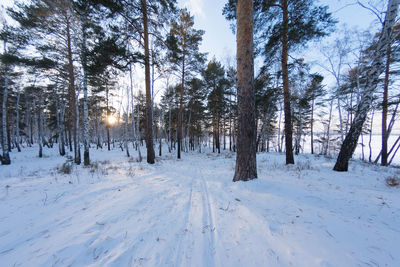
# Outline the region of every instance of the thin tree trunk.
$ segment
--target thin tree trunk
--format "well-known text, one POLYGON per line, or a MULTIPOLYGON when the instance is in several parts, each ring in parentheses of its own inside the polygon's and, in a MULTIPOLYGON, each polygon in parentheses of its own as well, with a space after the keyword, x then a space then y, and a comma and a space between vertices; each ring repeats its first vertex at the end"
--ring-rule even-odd
POLYGON ((29 147, 32 146, 33 140, 32 134, 33 130, 32 123, 32 109, 31 105, 33 105, 29 102, 26 107, 27 111, 26 121, 27 127, 28 128, 27 131, 28 132, 27 143, 29 147))
POLYGON ((130 91, 131 97, 130 95, 132 110, 131 109, 132 123, 133 137, 133 141, 136 151, 137 149, 137 135, 136 131, 135 114, 134 102, 133 85, 133 79, 132 66, 130 63, 130 91))
POLYGON ((325 143, 326 141, 324 155, 328 155, 329 151, 330 135, 330 128, 332 117, 333 102, 333 98, 330 103, 330 108, 328 121, 327 130, 326 138, 325 143))
MULTIPOLYGON (((187 129, 187 136, 189 142, 190 140, 190 133, 191 117, 191 109, 189 108, 188 124, 187 129)), ((187 151, 189 151, 189 147, 188 146, 187 151)))
POLYGON ((183 97, 184 91, 185 71, 185 55, 183 55, 182 62, 181 84, 180 92, 179 109, 177 131, 177 140, 178 144, 177 153, 177 158, 180 159, 181 157, 181 149, 182 129, 183 109, 183 97))
POLYGON ((310 128, 311 134, 310 132, 311 136, 311 154, 314 154, 314 135, 313 131, 314 121, 314 99, 312 99, 311 114, 311 123, 310 128))
POLYGON ((111 149, 110 144, 110 127, 109 120, 108 122, 110 116, 109 109, 109 90, 106 84, 106 117, 106 122, 107 146, 108 151, 112 150, 111 149))
POLYGON ((42 122, 41 124, 42 116, 41 111, 42 101, 42 97, 41 93, 39 93, 38 108, 38 112, 37 127, 38 131, 37 132, 38 136, 38 140, 37 140, 39 147, 39 152, 38 154, 39 158, 42 158, 43 154, 42 153, 43 146, 42 145, 42 122))
POLYGON ((387 128, 387 124, 388 102, 388 94, 389 78, 390 62, 391 50, 391 46, 390 41, 387 48, 385 75, 383 96, 382 109, 382 142, 381 165, 383 166, 387 166, 388 162, 387 161, 388 156, 387 153, 388 139, 387 128))
POLYGON ((59 152, 61 156, 64 156, 65 154, 65 134, 64 136, 65 128, 65 122, 64 124, 65 116, 65 105, 64 100, 62 100, 63 102, 61 103, 59 119, 59 136, 60 140, 59 145, 59 152))
POLYGON ((232 116, 231 99, 231 95, 229 95, 229 150, 232 151, 232 116))
POLYGON ((399 135, 395 142, 392 146, 388 153, 388 156, 390 156, 390 155, 393 151, 393 150, 396 146, 397 144, 400 140, 400 136, 399 135))
POLYGON ((88 102, 88 91, 87 68, 87 49, 86 45, 87 39, 87 28, 85 15, 81 17, 82 39, 82 58, 83 80, 83 95, 84 93, 83 100, 83 126, 84 160, 84 165, 87 166, 90 164, 89 149, 90 148, 89 131, 88 107, 87 100, 88 102))
POLYGON ((79 97, 81 88, 79 86, 77 91, 75 107, 76 111, 76 123, 75 121, 77 135, 76 140, 76 145, 77 149, 76 150, 76 156, 75 163, 79 165, 80 163, 81 165, 81 160, 80 141, 80 131, 79 116, 80 118, 79 111, 79 97))
MULTIPOLYGON (((398 102, 396 105, 394 110, 391 116, 391 119, 388 126, 387 131, 387 140, 389 139, 394 123, 396 119, 396 116, 398 108, 400 103, 398 102)), ((381 150, 376 158, 374 162, 374 164, 377 164, 381 156, 382 152, 382 150, 381 150)))
POLYGON ((238 124, 237 149, 235 173, 233 179, 234 182, 239 181, 246 181, 257 178, 256 153, 256 128, 255 107, 254 84, 253 29, 253 0, 238 0, 236 12, 237 16, 237 33, 236 37, 237 47, 237 81, 238 103, 238 124))
POLYGON ((366 160, 365 159, 364 148, 364 143, 363 134, 361 134, 361 139, 362 153, 362 161, 366 160))
MULTIPOLYGON (((4 87, 3 91, 2 108, 2 146, 3 154, 1 158, 1 162, 3 165, 7 165, 11 164, 11 160, 9 154, 8 139, 6 126, 7 116, 7 106, 8 84, 8 66, 6 63, 5 67, 4 76, 4 87)), ((6 46, 8 41, 4 40, 4 54, 8 53, 7 52, 6 46)))
POLYGON ((18 85, 17 87, 17 92, 16 107, 16 123, 15 138, 15 142, 18 152, 21 152, 20 143, 20 127, 19 129, 20 117, 19 107, 20 97, 20 89, 18 85))
POLYGON ((124 129, 124 144, 126 152, 127 157, 130 157, 129 149, 128 144, 128 139, 129 139, 128 135, 128 131, 129 115, 129 88, 127 88, 127 108, 125 113, 124 111, 125 116, 124 129))
POLYGON ((70 22, 68 19, 66 23, 67 45, 68 70, 69 84, 69 91, 70 113, 70 124, 72 127, 73 144, 74 154, 74 160, 76 164, 78 162, 77 139, 77 134, 76 123, 77 119, 75 86, 75 81, 73 65, 72 50, 72 43, 70 29, 70 22))
MULTIPOLYGON (((338 94, 337 96, 337 104, 339 119, 339 127, 340 131, 341 143, 343 143, 344 139, 343 122, 341 108, 340 99, 338 94)), ((339 83, 338 86, 339 88, 339 83)))
POLYGON ((278 148, 278 152, 282 152, 281 140, 280 136, 281 138, 281 129, 282 109, 282 105, 280 101, 279 121, 278 122, 278 131, 277 140, 278 148))
POLYGON ((400 147, 400 143, 397 147, 390 160, 388 163, 389 166, 392 162, 396 154, 400 147))
POLYGON ((171 123, 171 107, 169 107, 169 116, 168 121, 169 119, 168 124, 168 137, 170 144, 169 148, 169 152, 171 153, 172 147, 172 135, 171 130, 172 132, 171 123))
POLYGON ((137 143, 138 157, 138 162, 140 162, 142 161, 142 157, 140 147, 141 136, 140 131, 140 120, 139 116, 140 112, 140 107, 141 106, 137 105, 137 117, 136 122, 137 129, 136 127, 137 138, 136 145, 137 143))
POLYGON ((371 162, 372 158, 372 135, 373 125, 374 113, 374 109, 372 112, 371 119, 370 128, 369 141, 368 146, 369 144, 369 162, 371 162))

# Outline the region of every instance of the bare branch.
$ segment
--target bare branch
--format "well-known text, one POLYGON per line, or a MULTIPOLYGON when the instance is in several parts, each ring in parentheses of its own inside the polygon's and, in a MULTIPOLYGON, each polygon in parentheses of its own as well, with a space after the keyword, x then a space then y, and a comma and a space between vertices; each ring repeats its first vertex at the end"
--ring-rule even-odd
POLYGON ((368 10, 376 16, 381 24, 382 26, 384 23, 381 16, 378 13, 378 12, 370 7, 366 6, 363 4, 358 0, 357 3, 359 5, 364 8, 368 10))

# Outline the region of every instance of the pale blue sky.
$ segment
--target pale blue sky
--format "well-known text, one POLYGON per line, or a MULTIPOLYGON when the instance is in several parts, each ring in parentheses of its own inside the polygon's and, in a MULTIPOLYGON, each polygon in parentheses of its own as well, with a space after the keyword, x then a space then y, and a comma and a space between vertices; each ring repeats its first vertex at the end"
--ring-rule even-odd
MULTIPOLYGON (((225 64, 225 58, 228 54, 234 57, 236 48, 235 37, 229 26, 230 22, 226 21, 222 13, 222 8, 228 0, 178 0, 179 6, 182 7, 184 6, 188 8, 195 17, 195 28, 205 30, 205 33, 201 47, 202 52, 209 52, 209 60, 214 56, 225 64)), ((334 17, 338 19, 340 23, 346 23, 350 28, 357 27, 360 29, 365 29, 372 25, 376 25, 375 16, 369 11, 357 5, 355 0, 321 0, 320 3, 324 5, 328 5, 330 12, 332 12, 334 17)))

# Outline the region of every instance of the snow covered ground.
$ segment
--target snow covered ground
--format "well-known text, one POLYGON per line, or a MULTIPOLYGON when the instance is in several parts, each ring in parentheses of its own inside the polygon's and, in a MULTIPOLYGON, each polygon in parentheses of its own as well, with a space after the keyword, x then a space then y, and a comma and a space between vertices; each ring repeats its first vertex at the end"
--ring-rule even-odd
POLYGON ((44 158, 37 158, 37 148, 25 148, 23 153, 12 152, 12 166, 0 166, 0 266, 400 266, 400 189, 385 186, 386 177, 400 174, 400 169, 369 166, 360 162, 351 162, 349 173, 332 172, 333 160, 309 155, 297 156, 295 166, 284 166, 284 155, 275 153, 257 154, 259 179, 248 182, 231 183, 234 171, 235 155, 227 152, 220 155, 209 153, 183 153, 182 160, 176 160, 174 155, 166 154, 153 165, 135 162, 136 154, 129 160, 122 151, 91 150, 92 161, 97 164, 90 168, 75 167, 70 174, 63 174, 57 170, 67 159, 57 155, 57 149, 44 149, 44 158))

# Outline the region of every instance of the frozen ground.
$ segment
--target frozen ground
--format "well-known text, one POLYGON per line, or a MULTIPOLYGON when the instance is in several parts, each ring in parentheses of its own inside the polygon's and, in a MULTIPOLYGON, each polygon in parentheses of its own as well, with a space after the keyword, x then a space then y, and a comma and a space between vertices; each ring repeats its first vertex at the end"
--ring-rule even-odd
POLYGON ((248 182, 232 183, 235 159, 233 154, 183 153, 183 159, 178 161, 174 155, 167 154, 152 165, 126 158, 120 150, 106 151, 91 150, 92 161, 98 165, 91 168, 76 167, 68 175, 56 171, 66 159, 56 155, 58 151, 45 149, 43 159, 36 158, 36 149, 26 148, 23 153, 11 153, 13 165, 0 167, 0 266, 400 266, 400 188, 387 188, 384 181, 387 176, 400 175, 399 169, 370 166, 360 162, 352 162, 348 173, 332 172, 333 160, 307 155, 296 157, 296 166, 285 166, 283 154, 258 154, 258 167, 259 179, 248 182))

